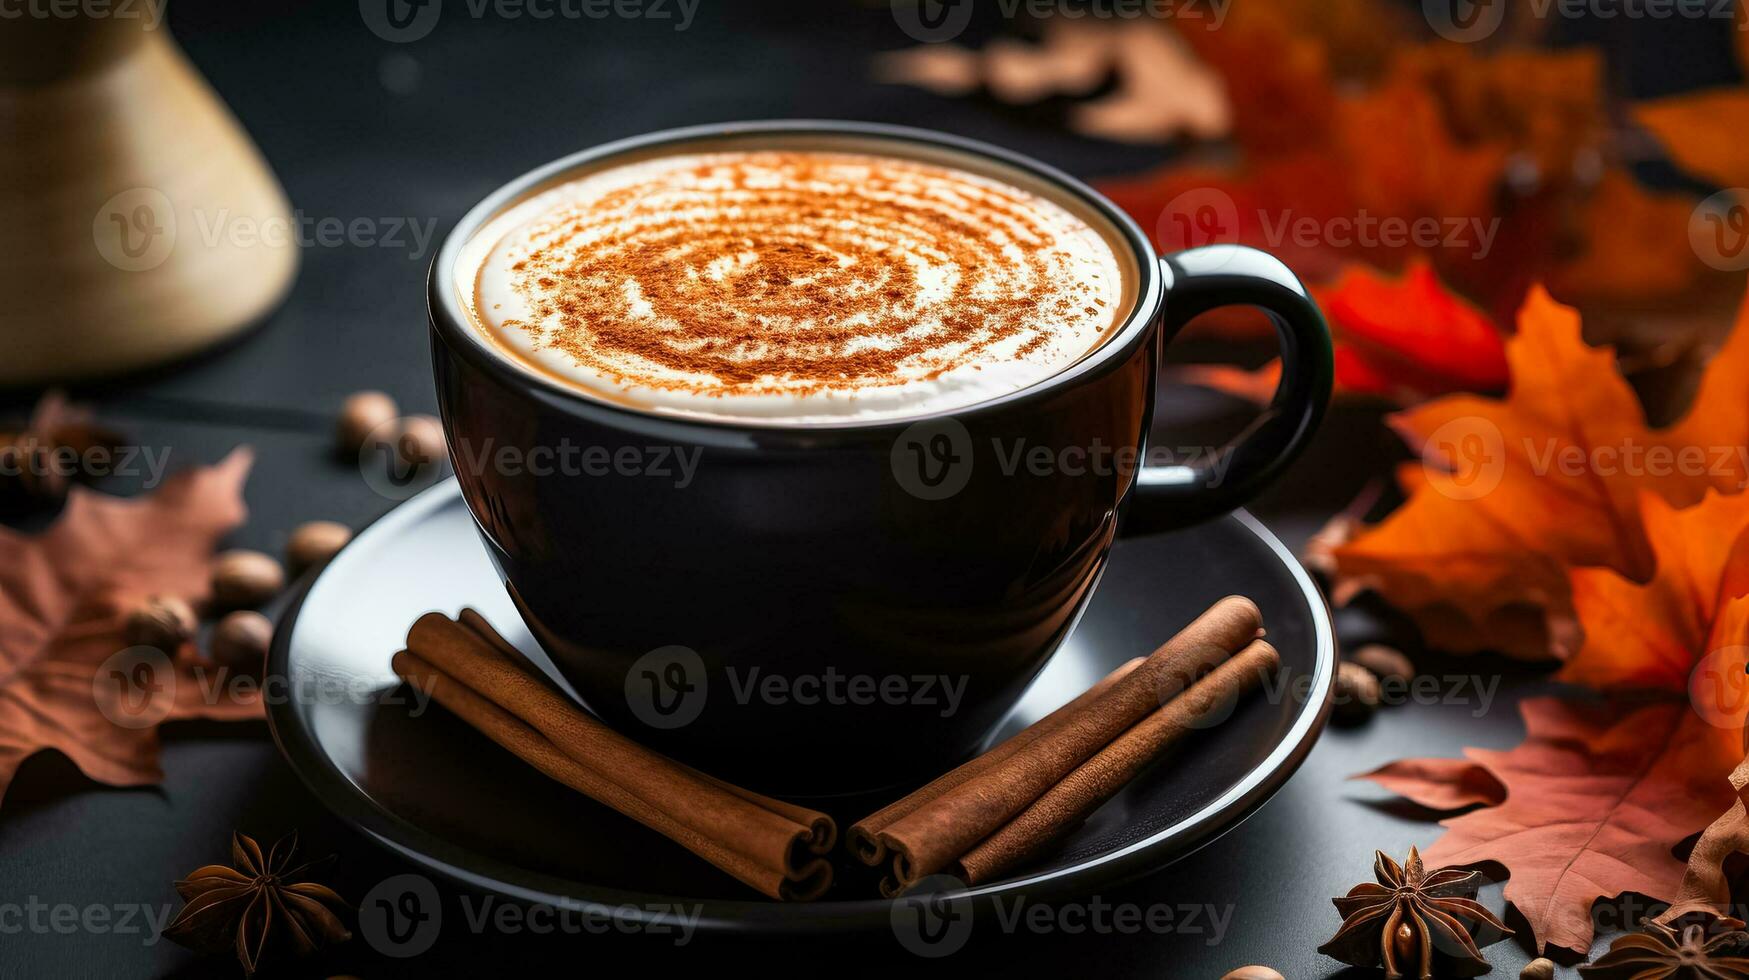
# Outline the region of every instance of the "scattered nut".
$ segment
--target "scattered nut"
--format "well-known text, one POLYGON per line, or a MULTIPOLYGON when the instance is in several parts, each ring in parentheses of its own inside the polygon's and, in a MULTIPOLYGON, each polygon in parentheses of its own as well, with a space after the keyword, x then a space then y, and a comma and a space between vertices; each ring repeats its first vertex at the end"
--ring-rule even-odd
POLYGON ((1411 661, 1399 650, 1380 644, 1369 644, 1356 649, 1346 659, 1365 668, 1382 681, 1406 683, 1415 677, 1415 669, 1411 661))
POLYGON ((208 645, 208 655, 215 664, 255 677, 263 670, 268 649, 273 633, 273 625, 267 617, 255 611, 238 611, 227 614, 214 626, 208 645))
POLYGON ((404 465, 416 469, 437 463, 446 455, 446 441, 441 424, 437 418, 429 415, 412 415, 403 420, 395 445, 397 456, 404 465))
POLYGON ((338 522, 319 520, 307 522, 299 526, 291 533, 286 546, 286 563, 292 576, 296 576, 314 566, 326 561, 342 548, 352 537, 351 529, 338 522))
POLYGON ((253 607, 262 604, 279 592, 285 584, 285 576, 280 564, 270 556, 257 551, 233 550, 219 555, 213 566, 211 583, 214 603, 218 608, 229 609, 253 607))
POLYGON ((339 452, 349 456, 358 455, 374 431, 396 420, 400 412, 396 403, 388 394, 378 391, 361 391, 348 396, 343 403, 337 422, 336 438, 339 452))
POLYGON ((1547 958, 1538 958, 1533 960, 1522 969, 1520 976, 1521 980, 1552 980, 1555 975, 1555 964, 1547 958))
POLYGON ((1351 662, 1343 662, 1338 665, 1334 696, 1334 718, 1339 724, 1348 725, 1360 724, 1372 716, 1379 704, 1381 692, 1378 678, 1367 669, 1351 662))
POLYGON ((130 612, 125 626, 127 642, 131 645, 151 647, 172 654, 193 637, 198 628, 198 618, 188 602, 176 597, 155 595, 148 597, 130 612))
POLYGON ((1256 965, 1251 965, 1238 968, 1224 975, 1220 980, 1285 980, 1284 976, 1276 970, 1266 966, 1256 965))

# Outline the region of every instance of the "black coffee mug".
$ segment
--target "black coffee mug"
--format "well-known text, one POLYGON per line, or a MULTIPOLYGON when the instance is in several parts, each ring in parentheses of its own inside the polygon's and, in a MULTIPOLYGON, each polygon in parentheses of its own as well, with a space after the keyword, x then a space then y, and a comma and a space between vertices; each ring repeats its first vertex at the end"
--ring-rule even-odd
POLYGON ((876 788, 940 772, 975 749, 1060 644, 1093 592, 1115 536, 1187 525, 1232 510, 1274 479, 1303 448, 1322 415, 1332 384, 1331 344, 1321 315, 1295 276, 1277 258, 1240 246, 1210 246, 1159 259, 1141 228, 1106 199, 1073 178, 1013 152, 939 133, 854 122, 765 122, 672 130, 592 149, 522 176, 480 203, 448 236, 430 272, 430 328, 439 402, 463 496, 526 624, 591 710, 622 731, 715 774, 774 792, 817 793, 876 788), (1041 180, 1109 221, 1140 269, 1133 308, 1102 346, 1047 380, 964 409, 925 418, 802 425, 693 419, 636 410, 584 395, 499 354, 471 325, 453 286, 460 249, 492 216, 569 176, 621 158, 690 150, 690 144, 753 148, 849 138, 869 153, 973 157, 997 171, 1041 180), (1234 303, 1262 308, 1281 334, 1283 375, 1272 405, 1221 455, 1168 467, 1142 467, 1163 344, 1195 315, 1234 303))

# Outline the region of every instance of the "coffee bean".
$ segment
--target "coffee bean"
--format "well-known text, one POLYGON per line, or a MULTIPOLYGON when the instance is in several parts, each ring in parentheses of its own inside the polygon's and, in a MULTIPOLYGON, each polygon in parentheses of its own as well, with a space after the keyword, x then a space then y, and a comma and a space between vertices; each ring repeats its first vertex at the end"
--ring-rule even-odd
POLYGON ((262 672, 273 632, 273 626, 266 616, 254 611, 238 611, 227 614, 215 626, 209 639, 208 652, 210 659, 217 664, 249 676, 258 676, 262 672))
POLYGON ((308 569, 329 559, 350 541, 352 534, 351 530, 343 524, 331 521, 320 520, 307 522, 299 526, 291 533, 286 546, 286 563, 292 575, 296 576, 308 569))
POLYGON ((1381 692, 1378 678, 1365 668, 1351 662, 1343 662, 1338 665, 1335 685, 1333 715, 1334 720, 1340 725, 1354 725, 1365 721, 1373 715, 1379 705, 1381 692))
POLYGON ((1374 674, 1379 680, 1406 683, 1414 678, 1415 670, 1411 661, 1400 650, 1381 644, 1369 644, 1360 647, 1348 655, 1346 659, 1365 668, 1374 674))
POLYGON ((342 405, 336 428, 337 449, 343 455, 356 457, 372 434, 395 420, 399 414, 398 406, 390 396, 380 391, 360 391, 347 397, 342 405))
POLYGON ((1286 980, 1281 973, 1267 966, 1255 965, 1250 965, 1228 972, 1220 980, 1286 980))
POLYGON ((1552 980, 1555 975, 1555 964, 1547 958, 1538 958, 1533 960, 1522 969, 1520 976, 1521 980, 1552 980))
POLYGON ((211 581, 214 605, 222 609, 234 609, 258 606, 274 596, 285 586, 285 575, 279 563, 269 556, 258 551, 244 550, 232 550, 219 555, 213 565, 211 581))
POLYGON ((396 451, 401 462, 406 466, 418 468, 436 464, 446 455, 446 441, 440 421, 435 417, 427 415, 412 415, 403 420, 396 442, 396 451))
POLYGON ((177 597, 153 595, 148 597, 129 613, 125 629, 128 644, 151 647, 172 655, 185 643, 193 637, 198 627, 198 616, 187 602, 177 597))

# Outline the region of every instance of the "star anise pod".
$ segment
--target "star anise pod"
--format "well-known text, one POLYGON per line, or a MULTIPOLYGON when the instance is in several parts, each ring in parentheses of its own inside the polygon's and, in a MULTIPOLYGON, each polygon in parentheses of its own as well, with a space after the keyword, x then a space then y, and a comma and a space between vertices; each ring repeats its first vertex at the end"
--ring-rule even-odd
POLYGON ((1672 926, 1649 922, 1643 924, 1644 931, 1621 936, 1612 942, 1609 951, 1592 964, 1580 967, 1580 973, 1588 980, 1749 980, 1749 960, 1744 954, 1749 944, 1749 933, 1734 929, 1718 916, 1709 913, 1698 916, 1689 916, 1672 926))
POLYGON ((1376 852, 1374 872, 1377 881, 1357 885, 1344 897, 1332 899, 1344 919, 1341 929, 1318 951, 1353 966, 1383 969, 1388 980, 1428 980, 1437 975, 1472 977, 1490 971, 1469 930, 1482 923, 1506 936, 1512 932, 1474 898, 1483 880, 1480 873, 1449 868, 1426 871, 1417 850, 1411 847, 1406 864, 1401 866, 1382 852, 1376 852))
POLYGON ((351 935, 339 915, 350 909, 337 893, 318 883, 299 880, 310 865, 290 866, 296 847, 296 834, 281 839, 265 856, 254 838, 235 832, 232 844, 233 867, 210 865, 201 867, 175 886, 187 903, 164 933, 167 937, 194 950, 211 953, 233 948, 246 974, 254 974, 270 944, 288 946, 292 956, 303 956, 322 946, 347 940, 351 935))

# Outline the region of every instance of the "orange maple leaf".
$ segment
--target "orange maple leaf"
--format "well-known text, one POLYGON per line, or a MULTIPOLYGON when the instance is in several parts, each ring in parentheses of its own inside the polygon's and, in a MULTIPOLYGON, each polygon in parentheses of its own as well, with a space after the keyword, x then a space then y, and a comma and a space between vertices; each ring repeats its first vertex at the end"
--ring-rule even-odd
POLYGON ((1593 902, 1633 892, 1666 902, 1678 895, 1685 868, 1671 853, 1678 842, 1706 827, 1732 800, 1731 787, 1724 778, 1742 754, 1738 733, 1709 724, 1682 702, 1581 704, 1548 697, 1521 702, 1527 733, 1524 743, 1508 751, 1466 748, 1467 765, 1446 760, 1405 760, 1364 775, 1414 800, 1432 804, 1449 795, 1468 800, 1475 794, 1454 785, 1490 777, 1505 788, 1503 802, 1444 820, 1445 833, 1425 854, 1428 864, 1470 866, 1498 863, 1509 873, 1504 895, 1530 923, 1541 950, 1550 945, 1581 951, 1589 950, 1595 928, 1590 913, 1593 902))
POLYGON ((1723 724, 1740 725, 1745 711, 1744 656, 1749 638, 1749 495, 1709 495, 1700 503, 1679 511, 1649 492, 1641 500, 1641 523, 1655 554, 1656 571, 1643 585, 1609 568, 1577 568, 1569 571, 1573 606, 1584 639, 1558 675, 1563 680, 1607 690, 1661 689, 1680 693, 1693 688, 1697 707, 1723 724), (1710 670, 1695 673, 1704 661, 1710 670))
POLYGON ((1749 183, 1749 147, 1740 135, 1749 124, 1749 88, 1736 87, 1711 89, 1648 101, 1635 106, 1634 119, 1658 136, 1666 151, 1680 168, 1722 187, 1736 187, 1749 183))
POLYGON ((144 594, 157 593, 198 600, 206 596, 214 545, 244 518, 241 490, 253 457, 242 448, 216 466, 178 474, 151 495, 123 499, 75 487, 62 514, 48 530, 35 537, 0 528, 0 797, 25 758, 47 748, 61 751, 90 778, 111 785, 140 785, 158 782, 156 722, 186 718, 247 719, 261 714, 255 690, 219 687, 221 679, 186 663, 173 663, 170 652, 128 650, 123 631, 127 609, 144 594))
POLYGON ((1612 351, 1583 343, 1578 315, 1537 289, 1521 310, 1518 334, 1507 343, 1511 390, 1503 400, 1464 395, 1443 398, 1393 416, 1392 425, 1422 456, 1421 477, 1410 481, 1408 501, 1388 518, 1332 549, 1338 603, 1371 588, 1426 625, 1438 625, 1441 642, 1456 650, 1487 648, 1485 639, 1468 646, 1450 631, 1451 623, 1484 624, 1527 607, 1543 610, 1546 629, 1527 632, 1503 652, 1532 659, 1552 655, 1550 638, 1563 636, 1573 625, 1567 567, 1605 566, 1638 583, 1654 574, 1654 552, 1642 522, 1639 495, 1649 491, 1675 507, 1691 506, 1709 490, 1738 494, 1749 480, 1749 398, 1749 306, 1707 369, 1691 409, 1679 423, 1657 431, 1648 425, 1640 403, 1616 369, 1612 351))

